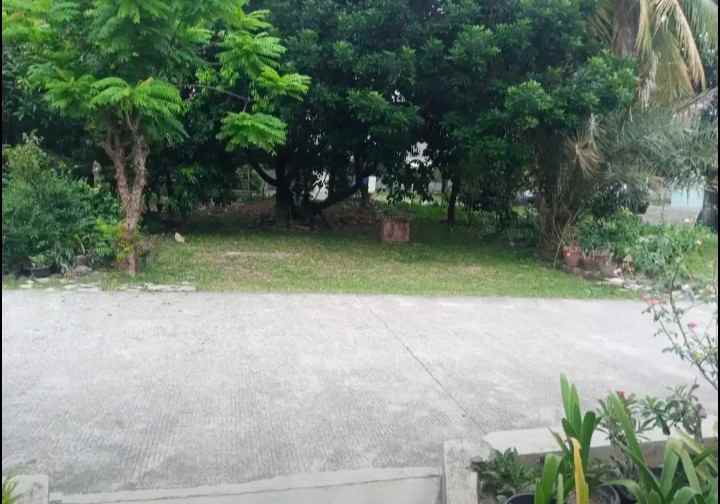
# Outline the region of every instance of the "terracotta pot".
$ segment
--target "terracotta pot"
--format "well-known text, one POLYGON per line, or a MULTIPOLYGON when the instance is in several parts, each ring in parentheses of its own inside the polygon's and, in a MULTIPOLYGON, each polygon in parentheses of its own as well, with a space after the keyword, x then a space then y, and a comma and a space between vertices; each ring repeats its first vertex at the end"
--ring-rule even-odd
POLYGON ((569 268, 574 269, 579 267, 583 257, 582 251, 578 248, 572 247, 566 247, 564 250, 564 259, 565 263, 569 268))
POLYGON ((587 269, 590 269, 598 271, 605 271, 609 269, 612 264, 613 257, 611 252, 595 252, 590 254, 583 257, 583 263, 587 269))

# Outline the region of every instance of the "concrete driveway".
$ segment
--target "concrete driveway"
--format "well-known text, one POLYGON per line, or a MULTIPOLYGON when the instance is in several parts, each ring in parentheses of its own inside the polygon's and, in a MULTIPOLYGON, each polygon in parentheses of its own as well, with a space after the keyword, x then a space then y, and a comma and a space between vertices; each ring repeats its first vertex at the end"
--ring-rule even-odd
MULTIPOLYGON (((443 440, 474 437, 489 431, 555 425, 560 418, 558 376, 564 371, 577 383, 588 400, 615 389, 662 395, 668 386, 692 382, 694 373, 662 350, 663 342, 653 337, 654 329, 639 303, 297 295, 73 293, 11 291, 2 293, 2 468, 49 474, 55 491, 73 493, 241 483, 286 474, 394 467, 440 467, 443 440)), ((703 397, 712 412, 717 414, 717 397, 703 389, 703 397)))

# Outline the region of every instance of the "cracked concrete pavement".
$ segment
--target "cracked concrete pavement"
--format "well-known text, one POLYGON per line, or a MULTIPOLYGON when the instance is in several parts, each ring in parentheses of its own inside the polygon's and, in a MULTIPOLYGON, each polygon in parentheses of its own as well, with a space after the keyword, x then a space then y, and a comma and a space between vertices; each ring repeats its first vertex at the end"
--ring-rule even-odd
MULTIPOLYGON (((696 377, 688 367, 662 351, 663 342, 653 337, 654 329, 641 304, 632 302, 304 295, 93 293, 9 291, 2 293, 2 468, 50 475, 54 492, 77 493, 241 483, 288 474, 398 467, 440 467, 444 440, 477 437, 490 431, 556 425, 560 417, 558 376, 564 371, 578 384, 585 399, 595 399, 614 389, 662 395, 669 386, 691 382, 696 377)), ((701 395, 712 413, 717 414, 717 397, 704 388, 701 395)))

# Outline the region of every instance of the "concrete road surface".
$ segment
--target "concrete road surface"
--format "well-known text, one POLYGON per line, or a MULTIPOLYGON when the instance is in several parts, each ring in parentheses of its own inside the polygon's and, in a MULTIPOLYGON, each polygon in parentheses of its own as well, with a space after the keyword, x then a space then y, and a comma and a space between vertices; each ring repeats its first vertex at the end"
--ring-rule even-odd
MULTIPOLYGON (((440 467, 443 440, 476 437, 488 431, 556 425, 560 417, 558 376, 567 372, 589 401, 615 389, 656 394, 695 378, 690 369, 662 351, 663 342, 653 337, 654 328, 639 303, 487 299, 331 296, 308 295, 60 293, 11 290, 2 294, 2 469, 50 475, 54 491, 73 493, 233 484, 291 474, 394 467, 440 467)), ((705 388, 702 395, 712 413, 717 413, 717 398, 705 388)))

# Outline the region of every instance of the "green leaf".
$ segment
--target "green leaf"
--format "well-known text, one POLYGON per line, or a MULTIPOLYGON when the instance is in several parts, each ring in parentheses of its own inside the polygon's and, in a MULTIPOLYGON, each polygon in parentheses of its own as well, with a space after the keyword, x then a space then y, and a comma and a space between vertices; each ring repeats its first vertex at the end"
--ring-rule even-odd
POLYGON ((251 114, 244 112, 230 114, 224 119, 222 128, 218 138, 227 142, 227 148, 232 151, 241 148, 255 147, 268 152, 274 152, 277 146, 282 145, 286 141, 287 127, 285 123, 276 117, 260 113, 251 114))
POLYGON ((688 504, 697 498, 702 496, 702 492, 697 491, 691 488, 686 487, 679 490, 675 495, 672 501, 672 504, 688 504))
POLYGON ((555 493, 554 491, 558 477, 562 460, 555 455, 549 455, 545 458, 542 479, 537 483, 534 504, 550 504, 554 497, 555 493))
POLYGON ((616 486, 621 486, 627 489, 633 496, 637 500, 638 504, 648 504, 648 496, 646 492, 637 482, 629 480, 618 480, 610 482, 611 485, 616 486))
POLYGON ((672 440, 666 445, 663 469, 660 483, 661 489, 662 496, 670 496, 675 481, 676 475, 680 460, 672 444, 672 440))
POLYGON ((681 460, 685 475, 688 480, 691 489, 697 492, 702 492, 702 487, 696 470, 696 466, 689 454, 687 450, 685 450, 680 442, 676 440, 670 440, 668 443, 669 448, 673 451, 674 455, 681 460))

